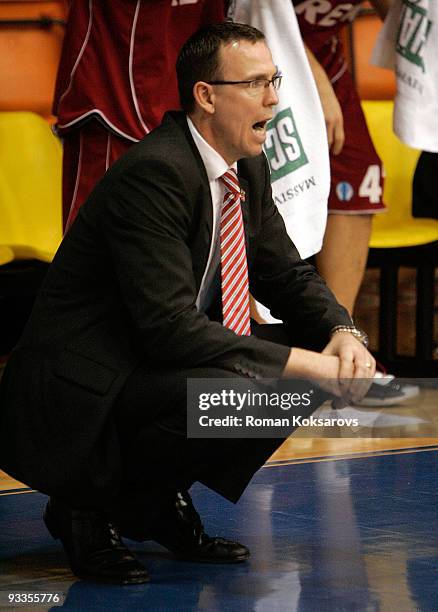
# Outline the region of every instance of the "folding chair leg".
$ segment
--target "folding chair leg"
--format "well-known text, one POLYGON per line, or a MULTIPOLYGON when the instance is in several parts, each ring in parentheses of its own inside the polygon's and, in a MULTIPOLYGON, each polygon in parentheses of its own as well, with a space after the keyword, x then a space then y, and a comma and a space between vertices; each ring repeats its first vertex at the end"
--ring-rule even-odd
POLYGON ((389 361, 394 360, 397 352, 396 340, 397 338, 397 305, 398 283, 398 265, 391 262, 381 266, 380 271, 380 297, 379 320, 379 351, 383 359, 389 361))
POLYGON ((416 354, 417 360, 432 360, 434 343, 434 295, 435 269, 434 265, 421 264, 417 269, 416 284, 416 354))

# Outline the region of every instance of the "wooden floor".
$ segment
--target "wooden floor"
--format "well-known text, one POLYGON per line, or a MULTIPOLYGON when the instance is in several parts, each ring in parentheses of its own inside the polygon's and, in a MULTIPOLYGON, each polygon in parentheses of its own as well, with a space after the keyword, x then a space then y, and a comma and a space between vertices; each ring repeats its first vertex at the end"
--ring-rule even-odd
MULTIPOLYGON (((286 463, 320 461, 329 458, 351 458, 396 451, 422 449, 438 446, 438 389, 422 388, 419 395, 396 406, 383 408, 347 408, 333 412, 329 403, 324 404, 314 415, 323 417, 331 416, 336 412, 338 418, 357 417, 361 423, 358 427, 329 427, 301 427, 285 441, 267 463, 267 467, 286 463)), ((22 490, 26 486, 0 471, 0 491, 22 490)))
POLYGON ((348 456, 355 457, 361 457, 370 454, 382 454, 386 451, 412 450, 416 448, 424 448, 438 446, 438 438, 398 438, 390 439, 386 438, 366 439, 345 439, 311 438, 305 439, 299 438, 294 435, 285 442, 271 458, 266 466, 272 466, 282 462, 296 462, 324 460, 329 457, 334 458, 338 457, 344 459, 348 456))
MULTIPOLYGON (((270 463, 278 461, 299 461, 338 456, 343 458, 347 455, 357 456, 388 451, 428 447, 438 445, 438 389, 425 388, 420 390, 419 395, 400 404, 389 408, 347 408, 336 412, 338 417, 358 417, 362 425, 357 428, 319 428, 316 433, 315 427, 301 427, 285 442, 271 458, 270 463)), ((315 415, 330 416, 330 408, 325 404, 315 415)))

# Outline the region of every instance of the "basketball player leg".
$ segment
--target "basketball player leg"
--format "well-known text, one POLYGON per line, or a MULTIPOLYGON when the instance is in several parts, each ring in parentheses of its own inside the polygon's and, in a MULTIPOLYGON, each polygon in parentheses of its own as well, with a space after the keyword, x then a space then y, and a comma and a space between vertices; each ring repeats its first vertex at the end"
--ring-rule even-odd
POLYGON ((367 260, 372 217, 370 214, 349 215, 339 214, 329 214, 322 250, 317 254, 316 259, 318 270, 337 299, 348 311, 352 316, 355 303, 363 278, 367 260))
POLYGON ((350 76, 347 72, 334 84, 335 92, 341 105, 344 119, 345 141, 340 155, 330 155, 331 177, 331 187, 328 206, 328 220, 322 250, 316 257, 318 269, 337 299, 352 315, 366 266, 373 214, 382 212, 385 208, 382 200, 383 186, 383 175, 380 160, 371 140, 358 96, 350 76))

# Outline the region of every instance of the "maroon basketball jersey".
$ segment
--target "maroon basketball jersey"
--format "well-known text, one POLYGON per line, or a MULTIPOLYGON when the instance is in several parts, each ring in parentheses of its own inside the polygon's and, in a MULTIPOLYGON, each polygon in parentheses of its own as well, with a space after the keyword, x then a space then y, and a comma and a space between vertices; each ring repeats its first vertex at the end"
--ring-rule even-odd
POLYGON ((58 117, 58 129, 61 134, 91 116, 97 116, 111 129, 121 136, 133 140, 141 139, 146 133, 158 125, 166 110, 179 108, 175 71, 175 63, 179 50, 188 37, 201 26, 224 20, 223 0, 82 0, 72 2, 57 81, 53 111, 58 117))

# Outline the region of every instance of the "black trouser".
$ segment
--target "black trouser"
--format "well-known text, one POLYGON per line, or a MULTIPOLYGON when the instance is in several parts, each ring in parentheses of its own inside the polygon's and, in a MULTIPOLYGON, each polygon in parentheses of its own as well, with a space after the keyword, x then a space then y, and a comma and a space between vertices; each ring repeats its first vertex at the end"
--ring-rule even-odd
MULTIPOLYGON (((186 382, 188 378, 237 378, 236 373, 217 368, 201 368, 170 370, 157 370, 141 364, 131 375, 119 397, 116 410, 117 426, 120 438, 122 461, 122 486, 115 510, 132 523, 140 513, 143 520, 153 520, 154 515, 159 515, 174 497, 177 490, 188 489, 195 481, 199 481, 233 502, 237 501, 254 474, 283 442, 281 438, 208 439, 186 438, 186 382)), ((255 335, 279 344, 290 345, 291 341, 284 325, 255 325, 253 329, 255 335)), ((326 398, 322 393, 305 412, 302 408, 300 414, 304 417, 309 416, 326 398)))

